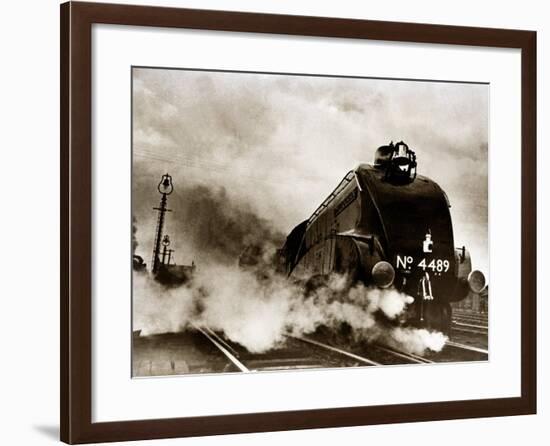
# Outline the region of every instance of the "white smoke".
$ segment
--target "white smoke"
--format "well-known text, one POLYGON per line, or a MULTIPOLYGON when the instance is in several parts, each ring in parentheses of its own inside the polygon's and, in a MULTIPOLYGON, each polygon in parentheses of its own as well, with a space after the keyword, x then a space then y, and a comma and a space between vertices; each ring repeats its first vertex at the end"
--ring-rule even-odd
POLYGON ((152 279, 147 273, 133 273, 133 331, 140 330, 143 335, 182 331, 186 328, 189 322, 193 319, 196 312, 194 308, 195 302, 192 291, 188 288, 168 289, 152 279))
POLYGON ((431 332, 425 329, 418 329, 407 327, 394 327, 384 338, 385 342, 389 345, 400 349, 410 353, 421 355, 427 350, 438 352, 443 348, 448 338, 442 332, 431 332))
POLYGON ((134 330, 142 330, 142 335, 181 331, 194 326, 206 326, 225 335, 230 340, 238 343, 253 353, 266 352, 281 345, 287 335, 302 336, 313 332, 322 326, 332 328, 336 333, 345 323, 350 327, 355 341, 378 341, 407 352, 421 354, 427 350, 440 351, 447 338, 441 333, 415 328, 402 328, 381 323, 380 312, 389 320, 396 319, 414 299, 393 289, 383 290, 358 284, 349 288, 346 276, 332 276, 326 285, 306 294, 302 286, 293 283, 280 275, 259 275, 255 272, 235 266, 217 265, 202 267, 198 269, 191 285, 170 289, 157 284, 148 275, 136 274, 134 282, 134 330))

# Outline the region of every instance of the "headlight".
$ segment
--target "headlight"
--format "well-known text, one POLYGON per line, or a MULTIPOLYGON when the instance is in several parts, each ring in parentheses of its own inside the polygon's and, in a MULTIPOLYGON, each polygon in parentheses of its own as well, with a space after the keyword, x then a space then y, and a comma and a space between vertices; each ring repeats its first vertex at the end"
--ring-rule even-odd
POLYGON ((474 270, 469 273, 468 278, 468 282, 470 290, 476 294, 482 291, 486 284, 486 279, 484 275, 480 270, 474 270))
POLYGON ((373 281, 378 287, 382 288, 386 288, 390 287, 393 283, 395 278, 395 271, 392 265, 385 261, 379 261, 373 266, 372 271, 372 275, 373 281))

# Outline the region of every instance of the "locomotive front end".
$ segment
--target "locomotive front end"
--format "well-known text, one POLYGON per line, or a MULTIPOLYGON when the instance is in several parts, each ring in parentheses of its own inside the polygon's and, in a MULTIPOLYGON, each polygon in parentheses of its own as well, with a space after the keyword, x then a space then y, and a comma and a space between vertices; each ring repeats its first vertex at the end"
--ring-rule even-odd
POLYGON ((329 282, 331 274, 344 275, 352 286, 359 281, 368 287, 374 286, 384 289, 394 288, 414 299, 400 318, 399 323, 435 329, 448 333, 451 325, 451 303, 463 299, 471 292, 479 293, 485 286, 485 277, 480 271, 472 271, 470 255, 465 247, 455 249, 449 199, 438 184, 426 177, 417 174, 417 162, 415 154, 404 142, 379 147, 373 165, 363 164, 349 172, 309 218, 298 225, 290 232, 280 253, 279 269, 294 281, 303 282, 308 290, 329 282))
POLYGON ((479 292, 485 287, 485 276, 479 271, 472 271, 470 257, 466 248, 455 249, 449 201, 445 193, 433 180, 416 174, 416 155, 402 142, 395 145, 382 146, 377 152, 374 166, 364 165, 359 168, 359 176, 366 193, 364 207, 366 212, 361 225, 363 229, 374 228, 379 240, 380 260, 373 265, 370 274, 371 281, 378 286, 384 288, 392 286, 414 298, 414 302, 403 316, 403 322, 436 329, 448 332, 451 322, 451 302, 461 300, 471 292, 479 292))

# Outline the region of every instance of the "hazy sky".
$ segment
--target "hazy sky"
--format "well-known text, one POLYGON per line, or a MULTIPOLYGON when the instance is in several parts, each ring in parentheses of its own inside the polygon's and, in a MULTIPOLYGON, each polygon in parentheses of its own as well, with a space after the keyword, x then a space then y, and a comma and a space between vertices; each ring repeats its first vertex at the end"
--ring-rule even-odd
POLYGON ((169 172, 173 177, 175 190, 168 203, 174 212, 168 215, 166 228, 172 237, 178 263, 190 263, 192 258, 200 262, 202 255, 192 241, 192 225, 209 226, 213 235, 218 229, 214 221, 205 221, 200 209, 201 201, 192 191, 208 191, 206 200, 215 196, 214 202, 231 204, 220 211, 229 226, 234 215, 252 215, 249 231, 261 222, 284 234, 310 215, 350 169, 363 162, 371 163, 377 146, 403 140, 417 153, 418 173, 432 178, 446 191, 451 202, 456 246, 466 245, 472 253, 474 265, 487 272, 488 152, 488 85, 234 73, 223 73, 154 69, 134 69, 133 74, 133 205, 138 227, 138 252, 150 261, 156 216, 153 210, 160 198, 156 188, 162 174, 169 172))

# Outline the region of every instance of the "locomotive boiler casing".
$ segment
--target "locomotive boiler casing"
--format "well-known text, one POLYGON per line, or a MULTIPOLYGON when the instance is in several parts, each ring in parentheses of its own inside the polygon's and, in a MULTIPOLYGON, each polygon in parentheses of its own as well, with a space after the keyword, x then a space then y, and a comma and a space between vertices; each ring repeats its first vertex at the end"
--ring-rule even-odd
POLYGON ((301 223, 290 233, 282 250, 286 273, 295 280, 329 277, 333 273, 346 274, 352 283, 361 282, 367 285, 380 285, 380 273, 383 282, 387 278, 396 289, 414 298, 414 303, 409 306, 404 318, 409 323, 449 332, 451 320, 451 302, 464 298, 469 293, 468 275, 472 271, 469 255, 465 248, 455 249, 449 202, 445 193, 434 181, 419 175, 410 181, 394 181, 388 179, 385 170, 363 164, 347 174, 338 186, 309 219, 301 223), (379 268, 388 262, 392 267, 379 268), (373 268, 378 264, 376 270, 373 278, 373 268))

